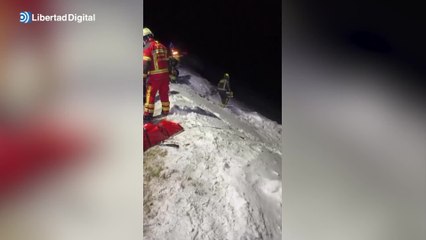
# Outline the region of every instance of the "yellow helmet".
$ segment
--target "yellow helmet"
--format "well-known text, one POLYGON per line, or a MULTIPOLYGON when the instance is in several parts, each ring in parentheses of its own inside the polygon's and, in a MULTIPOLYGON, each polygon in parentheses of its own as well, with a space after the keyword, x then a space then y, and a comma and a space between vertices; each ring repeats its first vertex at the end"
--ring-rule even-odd
POLYGON ((225 79, 229 80, 229 74, 227 73, 225 73, 224 76, 225 79))
POLYGON ((154 36, 154 35, 149 28, 143 28, 143 37, 151 35, 154 36))

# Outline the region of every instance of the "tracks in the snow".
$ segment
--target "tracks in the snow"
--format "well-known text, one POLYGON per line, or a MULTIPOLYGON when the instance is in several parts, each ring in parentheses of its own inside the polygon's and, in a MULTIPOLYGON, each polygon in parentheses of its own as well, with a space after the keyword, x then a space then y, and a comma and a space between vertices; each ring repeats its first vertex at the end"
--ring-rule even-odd
MULTIPOLYGON (((171 117, 183 124, 186 131, 182 134, 175 136, 172 140, 180 145, 179 149, 157 146, 150 149, 144 153, 144 209, 148 210, 144 216, 144 239, 263 239, 267 240, 274 239, 271 232, 267 226, 269 222, 265 217, 261 204, 262 199, 257 196, 250 178, 246 176, 249 164, 260 156, 259 152, 265 149, 269 151, 267 144, 259 142, 259 137, 255 131, 247 131, 238 129, 239 120, 223 120, 229 118, 231 113, 226 113, 222 116, 218 114, 221 110, 218 106, 207 107, 208 101, 198 107, 194 100, 179 94, 172 96, 175 109, 183 110, 186 114, 175 112, 171 117)), ((182 93, 186 91, 177 90, 182 93)), ((243 124, 244 128, 249 128, 243 124)))

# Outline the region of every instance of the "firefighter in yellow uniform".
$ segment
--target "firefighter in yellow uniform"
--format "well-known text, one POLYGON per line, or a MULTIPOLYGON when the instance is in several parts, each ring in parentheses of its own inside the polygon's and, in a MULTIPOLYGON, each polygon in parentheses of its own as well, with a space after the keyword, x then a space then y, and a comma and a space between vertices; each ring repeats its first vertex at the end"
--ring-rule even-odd
POLYGON ((222 107, 226 107, 229 101, 229 99, 233 97, 233 93, 230 88, 229 78, 230 78, 228 73, 225 73, 223 79, 220 80, 218 84, 218 92, 221 99, 221 103, 222 107))

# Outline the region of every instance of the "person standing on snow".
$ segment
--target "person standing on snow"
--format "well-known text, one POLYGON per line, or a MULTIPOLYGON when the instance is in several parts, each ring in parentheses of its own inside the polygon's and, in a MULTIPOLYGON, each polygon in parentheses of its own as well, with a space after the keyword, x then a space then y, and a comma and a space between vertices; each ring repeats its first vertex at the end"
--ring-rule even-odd
POLYGON ((179 72, 177 69, 178 61, 174 56, 170 56, 169 59, 169 66, 170 78, 171 82, 176 83, 178 78, 179 72))
POLYGON ((175 55, 175 50, 174 46, 172 42, 170 42, 169 47, 169 66, 170 80, 172 83, 176 83, 177 78, 179 74, 179 71, 177 70, 178 60, 175 55))
POLYGON ((166 47, 154 39, 154 36, 150 29, 144 27, 143 32, 143 40, 144 44, 143 55, 143 74, 144 84, 146 82, 144 114, 144 121, 151 121, 154 113, 155 97, 158 91, 162 105, 162 111, 161 115, 164 116, 168 115, 170 106, 169 97, 169 61, 166 47))
POLYGON ((230 78, 228 73, 225 73, 223 79, 220 80, 218 84, 218 92, 221 99, 222 105, 222 107, 226 107, 228 103, 229 99, 233 97, 233 93, 230 88, 229 78, 230 78))

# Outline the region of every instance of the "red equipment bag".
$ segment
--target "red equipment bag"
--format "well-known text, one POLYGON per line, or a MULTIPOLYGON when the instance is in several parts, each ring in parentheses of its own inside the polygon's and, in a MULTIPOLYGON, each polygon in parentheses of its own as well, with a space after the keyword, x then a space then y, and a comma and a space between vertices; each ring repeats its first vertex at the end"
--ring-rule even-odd
POLYGON ((150 123, 148 123, 144 124, 144 128, 143 129, 144 133, 143 146, 144 151, 145 151, 151 147, 159 144, 170 137, 179 133, 183 131, 184 130, 182 126, 180 124, 166 120, 163 120, 156 124, 150 123))

